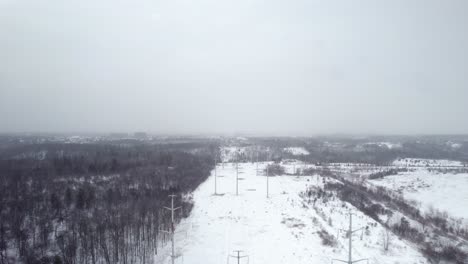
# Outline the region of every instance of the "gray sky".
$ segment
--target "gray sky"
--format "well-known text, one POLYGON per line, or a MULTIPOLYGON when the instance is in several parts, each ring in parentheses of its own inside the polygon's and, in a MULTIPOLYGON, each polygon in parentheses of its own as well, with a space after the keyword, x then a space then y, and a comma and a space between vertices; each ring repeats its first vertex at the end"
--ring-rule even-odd
POLYGON ((162 133, 231 133, 236 132, 285 135, 302 135, 322 133, 382 133, 386 134, 423 133, 468 133, 468 0, 371 0, 354 1, 276 0, 44 0, 0 0, 0 131, 78 132, 143 131, 162 133))

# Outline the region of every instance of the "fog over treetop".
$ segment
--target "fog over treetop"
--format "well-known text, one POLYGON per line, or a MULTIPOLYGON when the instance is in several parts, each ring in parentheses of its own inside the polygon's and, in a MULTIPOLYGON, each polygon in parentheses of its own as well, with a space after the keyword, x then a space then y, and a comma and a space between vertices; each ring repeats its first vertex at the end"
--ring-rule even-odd
POLYGON ((396 1, 314 1, 211 0, 141 1, 106 0, 61 1, 57 0, 27 1, 0 0, 0 131, 81 132, 144 131, 160 133, 233 133, 237 132, 282 135, 304 135, 320 133, 387 133, 391 134, 420 133, 468 133, 467 115, 468 81, 468 2, 460 0, 446 1, 430 0, 396 1))

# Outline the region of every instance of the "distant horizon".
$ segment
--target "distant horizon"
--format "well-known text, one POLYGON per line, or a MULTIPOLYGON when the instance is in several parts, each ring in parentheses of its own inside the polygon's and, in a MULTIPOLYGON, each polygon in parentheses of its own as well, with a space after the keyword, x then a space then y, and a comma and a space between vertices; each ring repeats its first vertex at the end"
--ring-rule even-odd
POLYGON ((113 136, 120 135, 133 136, 137 133, 144 133, 148 136, 173 137, 245 137, 249 138, 262 137, 272 137, 301 138, 330 137, 468 137, 468 133, 452 133, 454 134, 447 133, 443 134, 431 133, 413 133, 402 134, 366 133, 323 133, 297 134, 292 133, 288 134, 260 133, 245 133, 241 132, 235 133, 178 133, 156 132, 140 130, 134 131, 116 131, 102 132, 64 131, 50 132, 46 131, 42 132, 40 131, 6 132, 0 131, 0 135, 17 135, 40 136, 113 136))

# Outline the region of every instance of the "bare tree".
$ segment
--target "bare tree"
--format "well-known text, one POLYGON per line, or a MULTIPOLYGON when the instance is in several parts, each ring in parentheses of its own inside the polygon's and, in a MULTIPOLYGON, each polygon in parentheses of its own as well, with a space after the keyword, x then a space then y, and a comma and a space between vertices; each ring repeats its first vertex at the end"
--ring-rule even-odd
POLYGON ((381 234, 382 238, 382 243, 384 251, 388 251, 391 245, 392 239, 391 234, 391 230, 390 232, 389 228, 384 227, 381 234))

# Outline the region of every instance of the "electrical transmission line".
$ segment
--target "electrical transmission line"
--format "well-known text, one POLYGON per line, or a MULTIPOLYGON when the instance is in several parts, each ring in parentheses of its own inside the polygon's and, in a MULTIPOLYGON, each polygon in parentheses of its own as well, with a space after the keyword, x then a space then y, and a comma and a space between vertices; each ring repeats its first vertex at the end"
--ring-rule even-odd
POLYGON ((257 148, 256 155, 256 176, 258 176, 258 167, 259 153, 257 148))
POLYGON ((236 158, 236 195, 238 195, 238 184, 239 180, 238 173, 238 161, 236 158))
POLYGON ((302 170, 302 171, 304 175, 307 168, 306 158, 304 157, 303 169, 302 170))
POLYGON ((214 174, 214 195, 217 196, 221 196, 225 194, 221 193, 218 193, 217 188, 217 179, 225 176, 219 175, 217 173, 217 159, 218 161, 217 157, 215 157, 215 161, 214 174))
POLYGON ((269 176, 270 178, 269 173, 269 166, 267 163, 266 170, 266 188, 267 194, 266 192, 266 197, 269 198, 269 176))
POLYGON ((364 259, 352 260, 352 237, 354 233, 359 231, 363 229, 364 228, 359 228, 355 230, 352 229, 352 213, 350 213, 349 216, 350 221, 349 224, 349 228, 347 231, 349 242, 348 256, 348 260, 346 260, 332 259, 331 264, 334 261, 345 262, 343 263, 351 264, 363 261, 367 261, 368 264, 368 259, 364 259))
POLYGON ((219 194, 217 192, 217 156, 215 156, 215 160, 214 175, 214 184, 215 182, 214 189, 214 193, 215 195, 219 194))
MULTIPOLYGON (((267 161, 266 168, 266 193, 266 197, 269 198, 269 177, 270 179, 269 166, 270 165, 267 161)), ((268 155, 268 159, 271 159, 271 157, 272 156, 268 155)))
POLYGON ((171 229, 169 230, 159 230, 165 233, 167 233, 171 235, 171 242, 172 246, 171 253, 171 263, 174 264, 177 257, 175 254, 175 240, 174 242, 175 226, 174 215, 175 211, 182 208, 183 207, 180 207, 174 208, 174 197, 176 197, 177 196, 173 194, 168 196, 171 197, 171 207, 164 207, 164 209, 171 211, 171 229))
POLYGON ((239 159, 239 155, 236 155, 236 161, 235 165, 236 169, 236 196, 240 195, 239 194, 239 182, 240 180, 244 180, 244 178, 239 178, 239 165, 238 163, 239 159))
POLYGON ((236 250, 232 252, 238 253, 235 255, 229 255, 228 258, 227 263, 229 264, 229 260, 230 258, 234 258, 237 259, 237 264, 240 264, 240 260, 244 258, 247 258, 248 263, 249 261, 249 256, 247 255, 241 255, 240 253, 244 251, 241 250, 236 250))

